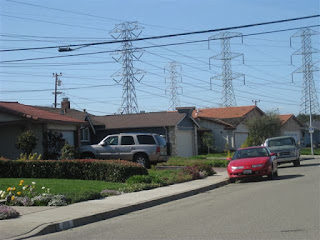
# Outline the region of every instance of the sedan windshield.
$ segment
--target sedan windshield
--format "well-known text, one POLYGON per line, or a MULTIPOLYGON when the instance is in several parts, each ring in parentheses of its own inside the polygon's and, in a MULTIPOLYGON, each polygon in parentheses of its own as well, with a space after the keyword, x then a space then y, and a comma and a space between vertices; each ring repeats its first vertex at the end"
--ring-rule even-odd
POLYGON ((248 149, 240 149, 236 151, 233 157, 233 159, 247 158, 260 157, 265 157, 269 156, 268 152, 266 148, 250 148, 248 149))

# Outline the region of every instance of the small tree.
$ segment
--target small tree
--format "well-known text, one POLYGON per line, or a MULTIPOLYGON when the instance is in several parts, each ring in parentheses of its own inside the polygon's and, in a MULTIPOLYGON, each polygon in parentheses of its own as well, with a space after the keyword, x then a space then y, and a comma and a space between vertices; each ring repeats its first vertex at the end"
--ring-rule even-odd
POLYGON ((252 146, 261 145, 267 138, 272 137, 279 136, 280 134, 280 129, 282 125, 280 118, 277 115, 273 114, 268 114, 261 117, 253 118, 248 120, 246 123, 249 129, 249 133, 248 137, 245 142, 246 147, 247 146, 252 146))
POLYGON ((205 146, 207 147, 208 153, 208 154, 210 153, 210 149, 214 149, 214 140, 212 132, 205 132, 202 137, 202 141, 205 146))
POLYGON ((25 155, 29 156, 35 148, 37 144, 37 140, 38 140, 33 132, 34 131, 28 130, 19 135, 17 141, 16 145, 18 149, 20 149, 23 153, 25 155))
POLYGON ((46 159, 57 159, 60 157, 62 148, 65 144, 65 140, 61 132, 55 132, 50 130, 47 134, 47 150, 46 159))

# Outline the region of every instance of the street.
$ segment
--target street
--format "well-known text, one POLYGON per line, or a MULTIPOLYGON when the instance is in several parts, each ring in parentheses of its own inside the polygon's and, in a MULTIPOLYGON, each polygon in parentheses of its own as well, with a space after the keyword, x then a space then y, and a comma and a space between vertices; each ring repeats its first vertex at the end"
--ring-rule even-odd
POLYGON ((118 217, 62 232, 31 238, 36 240, 45 239, 125 239, 143 239, 147 240, 156 239, 245 239, 320 239, 320 225, 319 221, 320 215, 319 199, 320 193, 320 159, 301 161, 301 167, 293 167, 292 164, 281 165, 278 170, 279 176, 276 180, 270 181, 265 178, 260 181, 252 180, 238 182, 198 195, 118 217))

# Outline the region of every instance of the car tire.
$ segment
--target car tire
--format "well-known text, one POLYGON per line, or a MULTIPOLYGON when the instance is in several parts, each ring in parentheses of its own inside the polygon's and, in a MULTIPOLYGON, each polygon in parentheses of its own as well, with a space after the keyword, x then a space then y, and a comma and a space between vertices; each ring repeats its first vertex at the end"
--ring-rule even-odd
POLYGON ((229 178, 229 183, 235 183, 236 180, 233 178, 229 178))
POLYGON ((144 166, 145 168, 149 169, 150 167, 150 163, 147 155, 145 154, 139 153, 141 154, 136 154, 134 157, 133 161, 144 166))
POLYGON ((81 159, 94 159, 95 157, 95 155, 94 154, 89 152, 84 152, 86 153, 82 153, 80 156, 81 159))
POLYGON ((275 178, 275 174, 273 170, 273 168, 271 172, 268 176, 269 181, 270 180, 274 180, 275 178))
POLYGON ((299 158, 293 162, 293 164, 295 167, 299 167, 300 165, 300 158, 299 158))

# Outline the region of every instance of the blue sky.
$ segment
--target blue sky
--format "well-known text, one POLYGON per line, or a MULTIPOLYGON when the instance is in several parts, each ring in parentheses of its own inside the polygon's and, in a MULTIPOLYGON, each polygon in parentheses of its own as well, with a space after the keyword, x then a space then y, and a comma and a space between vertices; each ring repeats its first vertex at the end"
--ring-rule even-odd
MULTIPOLYGON (((146 37, 236 26, 319 14, 319 0, 283 0, 170 0, 153 1, 143 0, 128 1, 118 0, 76 0, 0 0, 0 50, 10 49, 55 46, 63 46, 112 40, 110 33, 116 25, 125 21, 137 21, 143 29, 140 37, 146 37)), ((26 61, 7 61, 87 53, 120 49, 119 43, 88 47, 62 54, 56 49, 47 49, 24 51, 0 52, 0 101, 17 101, 21 103, 31 105, 52 106, 54 99, 54 80, 53 73, 62 73, 59 100, 63 97, 68 97, 71 102, 71 107, 79 110, 86 109, 93 114, 102 115, 117 113, 121 107, 122 97, 122 85, 115 82, 111 76, 121 68, 121 64, 115 62, 110 53, 26 61)), ((300 48, 300 38, 294 38, 290 49, 290 38, 297 30, 278 33, 244 37, 244 42, 237 38, 231 40, 231 52, 244 53, 244 65, 240 57, 232 60, 232 70, 246 75, 246 84, 241 78, 233 80, 233 86, 238 106, 254 105, 252 100, 259 100, 258 105, 263 111, 278 111, 282 114, 299 113, 302 94, 302 74, 295 74, 292 84, 291 73, 302 64, 301 56, 293 56, 293 65, 290 64, 290 55, 300 48)), ((175 61, 181 66, 182 81, 178 86, 183 90, 179 92, 180 106, 194 106, 198 108, 219 107, 222 102, 222 82, 214 79, 210 85, 210 78, 222 73, 221 61, 213 60, 209 70, 209 58, 221 51, 220 41, 215 41, 210 43, 210 51, 206 42, 187 44, 177 46, 150 48, 145 49, 140 60, 134 62, 134 66, 144 71, 144 76, 140 82, 136 82, 135 86, 139 110, 148 112, 169 110, 170 104, 170 97, 167 90, 170 84, 164 78, 169 76, 163 70, 170 62, 175 61)), ((243 35, 262 32, 315 25, 320 25, 319 17, 306 20, 235 30, 243 35)), ((186 36, 167 39, 142 41, 135 43, 136 48, 196 40, 205 40, 214 35, 211 33, 186 36)), ((313 47, 319 49, 319 36, 313 36, 312 41, 313 47)), ((319 94, 319 72, 315 72, 314 77, 316 88, 319 94)), ((319 55, 313 55, 313 62, 319 61, 319 55)), ((319 31, 319 26, 311 29, 319 31)))

